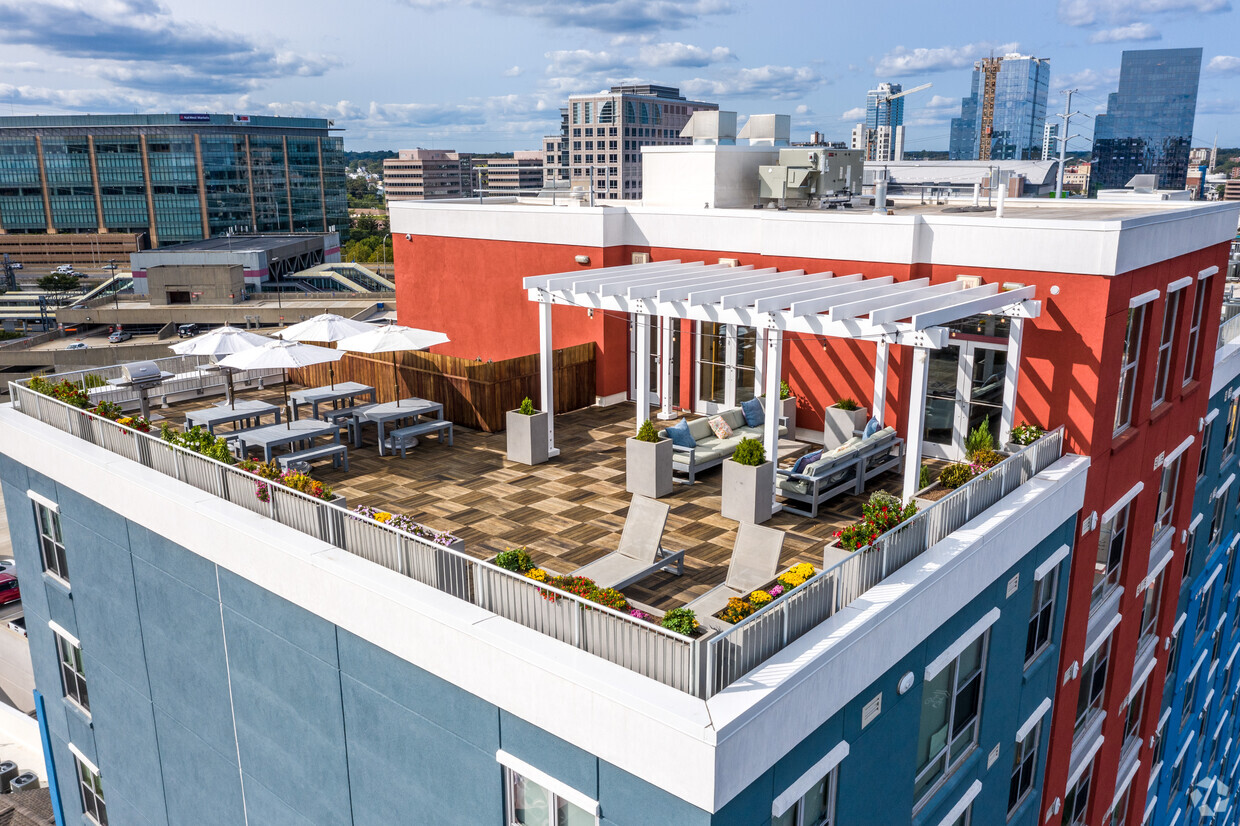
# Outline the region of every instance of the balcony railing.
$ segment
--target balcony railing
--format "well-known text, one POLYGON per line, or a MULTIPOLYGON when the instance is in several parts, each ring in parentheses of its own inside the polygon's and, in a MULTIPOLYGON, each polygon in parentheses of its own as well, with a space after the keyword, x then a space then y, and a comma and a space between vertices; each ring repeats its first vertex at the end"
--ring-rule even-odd
POLYGON ((259 477, 32 391, 19 382, 9 384, 16 409, 51 426, 439 590, 679 690, 701 698, 713 696, 992 505, 1059 458, 1062 452, 1063 428, 1050 433, 797 588, 788 592, 725 632, 686 637, 630 615, 544 585, 473 557, 278 485, 268 485, 266 502, 258 498, 259 477))
POLYGON ((1240 303, 1224 302, 1222 309, 1222 316, 1218 334, 1217 349, 1223 347, 1240 336, 1240 303))

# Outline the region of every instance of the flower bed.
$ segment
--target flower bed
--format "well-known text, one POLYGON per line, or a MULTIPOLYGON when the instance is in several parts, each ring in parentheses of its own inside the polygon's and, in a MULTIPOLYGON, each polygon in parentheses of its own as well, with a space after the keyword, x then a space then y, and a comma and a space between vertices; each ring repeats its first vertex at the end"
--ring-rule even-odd
POLYGON ((462 543, 459 538, 447 532, 435 530, 417 522, 403 514, 398 514, 380 510, 376 508, 367 506, 358 506, 353 508, 351 512, 361 517, 368 518, 393 527, 436 544, 448 547, 462 543))
POLYGON ((745 597, 729 599, 727 606, 714 616, 719 619, 730 624, 738 623, 769 603, 802 585, 819 573, 810 563, 798 563, 779 575, 774 586, 766 590, 761 589, 753 591, 745 597))
POLYGON ((328 501, 337 498, 330 487, 304 473, 296 471, 281 471, 275 462, 262 463, 248 459, 237 463, 236 468, 260 477, 264 481, 256 482, 256 497, 264 503, 270 501, 269 483, 282 485, 317 499, 328 501))
POLYGON ((879 490, 873 494, 870 499, 863 507, 863 520, 838 531, 834 535, 840 546, 849 551, 855 551, 870 544, 880 536, 913 516, 917 511, 917 504, 911 500, 906 504, 893 495, 879 490))

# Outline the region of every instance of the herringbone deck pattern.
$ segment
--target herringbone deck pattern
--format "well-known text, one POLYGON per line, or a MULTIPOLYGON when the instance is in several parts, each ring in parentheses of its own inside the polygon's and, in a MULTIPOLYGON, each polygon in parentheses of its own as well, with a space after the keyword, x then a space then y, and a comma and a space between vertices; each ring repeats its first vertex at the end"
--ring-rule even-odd
MULTIPOLYGON (((556 418, 556 443, 561 456, 534 468, 505 460, 505 436, 457 427, 452 448, 426 438, 404 458, 378 455, 373 427, 364 428, 364 447, 349 450, 350 471, 334 470, 328 462, 317 463, 311 473, 348 498, 349 506, 366 505, 405 514, 420 523, 461 536, 469 553, 481 559, 515 546, 527 546, 536 563, 566 574, 616 548, 631 497, 625 490, 625 440, 633 431, 633 406, 625 404, 602 408, 587 408, 556 418)), ((699 475, 696 485, 678 485, 665 501, 671 505, 663 547, 687 551, 683 577, 661 572, 625 589, 628 597, 664 610, 686 602, 724 580, 738 523, 720 516, 722 468, 716 468, 699 475)), ((782 563, 809 562, 821 568, 823 547, 836 530, 860 518, 863 497, 840 497, 821 508, 818 520, 780 513, 766 524, 787 532, 782 563)), ((891 471, 870 484, 868 492, 880 488, 900 494, 900 476, 891 471)), ((182 424, 185 411, 204 407, 200 400, 160 412, 172 422, 182 424)), ((280 390, 244 394, 279 403, 280 390)))

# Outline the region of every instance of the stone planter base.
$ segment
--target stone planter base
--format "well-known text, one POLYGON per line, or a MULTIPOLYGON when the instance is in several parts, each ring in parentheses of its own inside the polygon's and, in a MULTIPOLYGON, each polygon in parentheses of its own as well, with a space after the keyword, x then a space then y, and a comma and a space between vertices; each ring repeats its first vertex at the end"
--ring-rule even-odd
POLYGON ((630 437, 626 442, 626 488, 628 492, 656 499, 671 494, 673 487, 673 445, 670 439, 661 439, 656 442, 646 442, 630 437))
POLYGON ((826 408, 824 412, 824 449, 830 450, 841 445, 853 437, 855 431, 863 429, 869 418, 868 410, 862 407, 851 412, 832 406, 826 408))
POLYGON ((773 462, 768 461, 756 467, 743 465, 729 459, 724 461, 721 515, 733 520, 758 524, 768 521, 772 515, 775 467, 773 462))
POLYGON ((507 412, 506 421, 507 457, 509 461, 530 465, 545 463, 549 457, 547 422, 548 413, 539 412, 527 417, 516 410, 507 412))

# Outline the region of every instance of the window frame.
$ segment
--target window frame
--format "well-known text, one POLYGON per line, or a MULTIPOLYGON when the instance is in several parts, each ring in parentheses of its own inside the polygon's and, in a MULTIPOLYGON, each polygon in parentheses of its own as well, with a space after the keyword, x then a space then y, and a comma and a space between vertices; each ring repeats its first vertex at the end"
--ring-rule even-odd
POLYGON ((1039 719, 1027 736, 1016 743, 1012 770, 1009 783, 1009 801, 1007 813, 1008 819, 1027 800, 1035 787, 1038 770, 1038 758, 1042 725, 1043 721, 1039 719), (1013 800, 1013 790, 1017 790, 1015 800, 1013 800))
POLYGON ((1151 407, 1155 408, 1167 401, 1167 392, 1169 387, 1174 347, 1177 336, 1182 290, 1176 290, 1169 294, 1164 302, 1164 315, 1157 353, 1154 398, 1151 407))
POLYGON ((52 631, 56 641, 59 667, 62 683, 62 696, 77 706, 89 716, 90 708, 88 685, 84 671, 84 665, 80 641, 69 637, 53 626, 52 631))
POLYGON ((1064 826, 1087 826, 1084 819, 1087 815, 1090 802, 1094 767, 1094 761, 1091 760, 1090 764, 1083 772, 1071 789, 1065 791, 1063 808, 1064 816, 1062 822, 1064 826), (1078 807, 1076 815, 1070 811, 1070 807, 1078 807), (1082 786, 1084 792, 1081 796, 1082 786))
POLYGON ((1161 595, 1163 584, 1163 576, 1161 571, 1155 578, 1154 582, 1147 588, 1142 598, 1142 605, 1139 640, 1144 640, 1157 634, 1157 626, 1160 610, 1161 595))
POLYGON ((75 748, 71 750, 77 771, 77 784, 83 811, 83 816, 100 826, 108 826, 108 820, 104 793, 102 788, 101 773, 95 766, 78 754, 75 748))
POLYGON ((1208 277, 1204 279, 1199 278, 1195 286, 1195 294, 1190 322, 1186 361, 1183 376, 1182 386, 1187 385, 1196 379, 1201 333, 1204 317, 1205 300, 1211 283, 1208 277))
POLYGON ((1035 580, 1029 622, 1027 628, 1024 668, 1028 669, 1050 645, 1054 622, 1054 610, 1056 597, 1058 572, 1057 567, 1040 580, 1035 580), (1034 647, 1030 650, 1031 642, 1034 647))
POLYGON ((70 583, 67 561, 67 557, 58 507, 40 498, 31 498, 33 505, 43 571, 66 585, 70 583), (46 514, 49 524, 45 525, 43 520, 46 514), (51 534, 46 532, 50 525, 51 534))
POLYGON ((1240 415, 1240 395, 1232 398, 1227 408, 1227 417, 1225 421, 1224 440, 1222 455, 1222 461, 1226 462, 1235 454, 1237 431, 1237 420, 1240 415))
POLYGON ((1208 582, 1202 589, 1197 600, 1199 604, 1198 613, 1195 621, 1194 638, 1194 644, 1199 643, 1206 628, 1209 624, 1210 612, 1215 582, 1208 582))
POLYGON ((520 822, 516 818, 515 780, 531 784, 546 795, 547 809, 547 819, 545 823, 530 824, 533 826, 556 826, 561 803, 569 805, 584 813, 588 818, 592 817, 595 826, 599 823, 599 815, 596 801, 591 809, 582 805, 587 799, 585 795, 560 782, 531 766, 523 770, 508 763, 523 763, 508 756, 500 761, 502 771, 504 816, 506 825, 519 826, 520 822), (580 797, 579 801, 573 801, 571 797, 580 797))
POLYGON ((1091 591, 1090 613, 1096 610, 1119 584, 1121 578, 1126 549, 1132 502, 1128 501, 1114 516, 1102 524, 1099 534, 1099 543, 1095 560, 1094 579, 1091 591), (1105 567, 1101 577, 1098 569, 1101 559, 1105 559, 1105 567))
POLYGON ((1074 740, 1085 727, 1085 724, 1097 713, 1103 709, 1110 668, 1110 651, 1113 639, 1109 636, 1082 665, 1076 715, 1074 726, 1074 740), (1087 704, 1081 709, 1081 697, 1088 697, 1087 704), (1101 684, 1097 679, 1100 665, 1101 667, 1101 684), (1088 695, 1086 691, 1087 673, 1089 682, 1088 695))
MULTIPOLYGON (((939 672, 949 674, 947 695, 950 699, 945 725, 938 731, 946 731, 943 745, 927 757, 923 765, 916 767, 914 779, 915 806, 919 806, 930 798, 942 784, 976 747, 984 698, 985 676, 989 651, 989 627, 969 643, 939 672), (972 691, 976 684, 976 702, 967 719, 967 728, 960 728, 961 721, 956 718, 961 697, 972 691), (968 674, 962 682, 959 668, 961 660, 974 646, 980 644, 976 669, 968 674), (969 741, 956 750, 967 730, 969 741)), ((922 706, 928 702, 924 692, 932 680, 925 680, 923 684, 922 706)), ((917 742, 919 750, 923 734, 919 727, 917 742)))
POLYGON ((1199 460, 1197 474, 1198 481, 1205 477, 1208 467, 1209 449, 1211 444, 1214 422, 1213 418, 1205 423, 1202 432, 1201 445, 1199 455, 1199 460))
POLYGON ((1136 394, 1139 387, 1141 351, 1148 303, 1129 308, 1119 371, 1118 389, 1114 417, 1113 435, 1117 435, 1132 426, 1136 394))
POLYGON ((1163 471, 1157 496, 1155 502, 1155 518, 1152 535, 1155 540, 1164 532, 1172 528, 1172 522, 1179 493, 1179 478, 1182 468, 1181 463, 1182 453, 1169 462, 1164 462, 1163 471))
POLYGON ((780 816, 771 815, 771 826, 833 826, 837 823, 836 810, 838 791, 838 778, 839 764, 837 764, 815 783, 794 803, 780 816), (822 816, 811 822, 806 821, 804 805, 808 796, 824 781, 826 785, 824 797, 825 803, 822 816))

